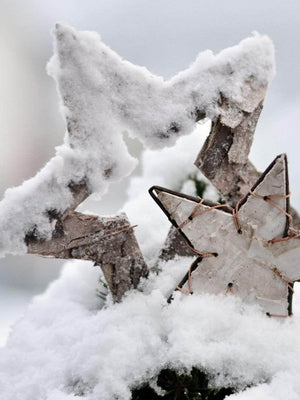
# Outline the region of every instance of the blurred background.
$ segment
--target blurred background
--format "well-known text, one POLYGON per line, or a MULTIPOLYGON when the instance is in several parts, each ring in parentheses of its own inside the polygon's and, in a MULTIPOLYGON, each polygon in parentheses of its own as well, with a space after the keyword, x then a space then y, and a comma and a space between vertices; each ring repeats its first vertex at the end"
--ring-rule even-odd
MULTIPOLYGON (((298 132, 300 121, 300 97, 299 93, 300 79, 300 22, 300 2, 289 0, 254 0, 243 2, 236 0, 217 1, 191 0, 90 0, 83 1, 69 0, 28 0, 21 2, 14 0, 0 0, 0 193, 2 197, 6 188, 18 185, 35 174, 55 152, 54 147, 62 142, 65 126, 59 111, 58 98, 54 83, 46 73, 46 64, 52 54, 52 40, 51 31, 56 21, 66 21, 77 29, 94 30, 100 33, 103 41, 124 58, 136 64, 145 66, 153 73, 169 78, 192 63, 199 52, 208 48, 215 52, 237 43, 255 30, 268 35, 274 40, 276 50, 277 74, 269 89, 264 110, 260 119, 251 153, 251 159, 259 169, 263 170, 277 154, 284 152, 288 154, 293 205, 300 210, 300 165, 298 161, 300 140, 298 132)), ((0 345, 4 344, 11 325, 24 311, 32 296, 45 290, 47 284, 58 276, 62 263, 58 261, 25 256, 0 259, 0 345)), ((126 182, 123 182, 124 194, 113 186, 101 202, 93 203, 92 208, 103 214, 115 213, 124 201, 126 182)))

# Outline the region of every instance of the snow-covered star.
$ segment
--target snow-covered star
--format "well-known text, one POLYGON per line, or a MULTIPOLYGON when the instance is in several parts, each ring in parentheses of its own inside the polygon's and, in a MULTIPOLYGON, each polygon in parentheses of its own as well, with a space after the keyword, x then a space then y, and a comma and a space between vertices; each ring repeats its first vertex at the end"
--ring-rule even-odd
POLYGON ((269 166, 246 196, 240 200, 235 209, 225 205, 213 205, 198 198, 198 199, 155 186, 150 189, 150 193, 168 217, 171 222, 182 234, 185 238, 188 246, 192 248, 199 256, 177 288, 185 292, 201 293, 226 294, 230 293, 238 296, 248 303, 259 303, 269 316, 287 316, 292 314, 292 305, 293 283, 300 279, 300 241, 298 235, 293 237, 288 236, 292 220, 289 214, 289 197, 287 164, 286 155, 280 155, 269 166))

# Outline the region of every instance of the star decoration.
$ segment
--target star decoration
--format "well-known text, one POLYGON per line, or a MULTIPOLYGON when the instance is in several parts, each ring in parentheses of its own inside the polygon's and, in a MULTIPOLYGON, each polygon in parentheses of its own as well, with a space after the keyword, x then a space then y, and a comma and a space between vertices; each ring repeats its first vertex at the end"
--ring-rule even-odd
POLYGON ((289 214, 289 198, 287 160, 285 155, 280 155, 273 161, 253 187, 237 204, 235 208, 226 205, 214 204, 195 198, 155 186, 149 192, 168 217, 171 222, 183 235, 187 244, 198 256, 177 288, 186 293, 232 294, 238 296, 247 303, 257 303, 266 311, 267 315, 277 317, 285 317, 292 314, 292 298, 294 282, 300 279, 300 267, 299 263, 300 247, 299 235, 289 236, 292 229, 292 218, 289 214))

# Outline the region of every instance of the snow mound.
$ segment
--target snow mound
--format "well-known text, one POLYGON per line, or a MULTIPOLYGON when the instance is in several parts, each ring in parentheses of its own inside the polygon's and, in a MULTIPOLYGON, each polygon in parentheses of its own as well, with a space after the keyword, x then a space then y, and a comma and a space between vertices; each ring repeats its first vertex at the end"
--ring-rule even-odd
POLYGON ((143 282, 143 292, 134 291, 128 294, 121 304, 112 304, 109 300, 105 307, 97 295, 99 269, 81 261, 67 263, 59 280, 53 283, 44 295, 35 298, 24 317, 16 324, 7 345, 0 353, 0 386, 1 398, 8 400, 60 399, 68 400, 80 395, 82 399, 93 400, 130 399, 132 387, 138 386, 156 376, 162 368, 172 368, 179 371, 190 370, 193 366, 203 369, 214 378, 214 384, 236 386, 239 390, 253 384, 258 386, 232 396, 233 399, 276 399, 295 399, 300 397, 300 388, 298 379, 300 342, 298 332, 300 328, 300 318, 296 317, 281 322, 268 318, 257 308, 243 304, 233 296, 194 295, 190 297, 178 292, 170 305, 166 301, 171 288, 175 286, 191 261, 185 257, 161 265, 162 271, 159 276, 152 275, 149 280, 143 282))

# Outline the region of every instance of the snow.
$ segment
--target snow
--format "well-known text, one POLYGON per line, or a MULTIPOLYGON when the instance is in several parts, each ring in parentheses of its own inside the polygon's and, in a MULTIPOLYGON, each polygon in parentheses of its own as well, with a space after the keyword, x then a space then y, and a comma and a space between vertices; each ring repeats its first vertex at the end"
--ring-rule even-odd
POLYGON ((123 208, 132 223, 139 226, 134 230, 140 247, 147 263, 151 266, 155 264, 158 253, 162 247, 166 237, 167 233, 170 228, 170 224, 149 195, 148 190, 154 184, 167 187, 174 190, 180 191, 184 189, 186 185, 190 185, 190 194, 195 196, 195 185, 187 177, 196 174, 199 179, 207 182, 206 197, 214 202, 218 197, 217 192, 191 161, 195 160, 206 138, 209 133, 211 124, 208 120, 205 124, 198 124, 195 129, 190 135, 179 138, 175 146, 166 148, 159 150, 145 150, 142 156, 141 164, 143 168, 143 172, 141 176, 133 177, 128 188, 128 200, 123 208))
POLYGON ((204 112, 211 119, 220 114, 235 113, 231 110, 223 111, 219 104, 220 94, 234 104, 241 110, 252 112, 264 97, 266 86, 274 75, 274 52, 272 43, 269 38, 256 34, 251 38, 243 40, 239 45, 227 49, 215 55, 210 51, 202 52, 189 68, 166 81, 161 77, 151 74, 146 68, 133 65, 126 61, 102 43, 96 32, 78 32, 69 26, 56 24, 56 52, 48 67, 48 71, 57 81, 63 105, 63 112, 72 131, 70 141, 74 147, 84 145, 90 151, 104 145, 111 155, 110 148, 117 142, 123 161, 130 162, 120 145, 122 130, 128 130, 130 135, 137 137, 148 147, 159 148, 168 144, 174 144, 176 139, 183 134, 187 134, 193 130, 196 110, 204 112), (110 137, 113 130, 114 136, 110 137))
POLYGON ((0 313, 1 317, 0 322, 0 348, 6 345, 7 338, 13 327, 14 322, 18 320, 23 314, 27 308, 30 301, 32 297, 32 293, 26 290, 22 290, 10 287, 3 283, 0 286, 1 299, 0 304, 0 313))
POLYGON ((83 261, 70 262, 66 264, 60 278, 50 286, 46 293, 35 298, 24 317, 16 324, 5 349, 0 350, 0 386, 1 398, 8 400, 60 399, 69 400, 80 394, 83 399, 130 399, 130 388, 149 380, 165 367, 188 370, 193 366, 205 369, 215 377, 215 383, 221 385, 234 385, 241 389, 252 383, 258 385, 232 397, 236 399, 259 399, 272 394, 273 399, 286 399, 286 393, 292 393, 290 399, 300 395, 300 389, 298 381, 300 339, 297 333, 300 327, 299 315, 282 322, 268 318, 256 307, 247 306, 233 296, 221 296, 205 295, 187 296, 178 292, 170 306, 166 301, 170 291, 185 271, 192 259, 181 258, 161 265, 162 271, 159 276, 153 275, 143 283, 143 293, 138 291, 131 292, 121 304, 113 304, 108 300, 106 307, 96 295, 100 270, 83 261), (285 389, 275 390, 281 384, 285 389))
POLYGON ((156 149, 173 145, 179 137, 190 133, 195 125, 195 113, 200 112, 212 119, 221 113, 223 121, 234 127, 239 123, 243 111, 252 111, 264 97, 267 86, 274 74, 274 50, 270 38, 256 34, 237 45, 215 55, 210 51, 202 52, 189 68, 166 81, 152 74, 145 68, 136 66, 124 60, 104 44, 95 32, 79 32, 67 25, 57 24, 55 32, 56 41, 54 55, 48 66, 48 71, 56 80, 61 101, 61 108, 67 127, 64 144, 56 148, 56 154, 35 177, 23 183, 20 187, 9 189, 0 205, 0 255, 26 253, 24 239, 27 233, 33 233, 39 239, 50 239, 53 227, 46 212, 54 210, 63 213, 72 203, 72 195, 69 188, 70 183, 86 183, 91 193, 104 194, 110 182, 115 182, 129 175, 137 165, 137 161, 129 153, 123 138, 125 132, 141 141, 148 148, 156 149), (232 107, 228 107, 226 99, 230 100, 232 107))

